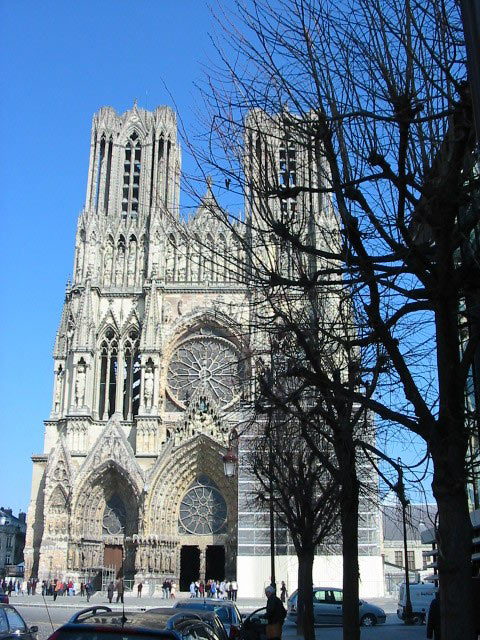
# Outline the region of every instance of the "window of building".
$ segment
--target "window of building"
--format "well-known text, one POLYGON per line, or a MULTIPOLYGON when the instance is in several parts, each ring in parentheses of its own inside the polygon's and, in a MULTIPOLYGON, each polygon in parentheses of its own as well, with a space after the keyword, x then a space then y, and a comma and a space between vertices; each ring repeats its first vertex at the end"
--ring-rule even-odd
POLYGON ((11 549, 12 547, 12 537, 10 534, 6 539, 6 547, 7 549, 11 549))
POLYGON ((109 327, 105 333, 105 337, 101 344, 100 351, 100 381, 99 404, 99 419, 102 420, 107 412, 107 417, 111 417, 115 411, 115 404, 117 376, 118 343, 114 331, 109 327))
POLYGON ((407 557, 409 570, 414 570, 415 568, 415 555, 414 551, 407 551, 407 557))
POLYGON ((423 555, 423 570, 426 570, 428 567, 428 560, 427 556, 423 555))
POLYGON ((142 151, 140 141, 138 138, 138 134, 134 131, 131 135, 125 147, 124 169, 123 180, 122 212, 125 216, 128 213, 137 214, 139 203, 139 191, 141 168, 142 151))
POLYGON ((129 420, 138 414, 140 398, 140 377, 141 371, 139 351, 139 337, 136 329, 131 329, 124 344, 124 376, 123 399, 123 415, 125 420, 129 420))
POLYGON ((399 566, 403 566, 403 552, 401 551, 395 551, 395 565, 399 566))

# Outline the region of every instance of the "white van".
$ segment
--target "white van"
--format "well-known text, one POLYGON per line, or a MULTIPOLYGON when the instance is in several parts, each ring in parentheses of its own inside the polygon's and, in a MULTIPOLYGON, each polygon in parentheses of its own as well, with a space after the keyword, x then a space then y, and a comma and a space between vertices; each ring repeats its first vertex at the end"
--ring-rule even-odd
MULTIPOLYGON (((415 624, 423 624, 427 618, 430 605, 435 596, 436 590, 435 584, 431 583, 414 583, 410 585, 410 595, 413 619, 415 624)), ((397 615, 401 620, 405 620, 406 592, 406 584, 402 583, 399 589, 399 598, 398 602, 397 615)))

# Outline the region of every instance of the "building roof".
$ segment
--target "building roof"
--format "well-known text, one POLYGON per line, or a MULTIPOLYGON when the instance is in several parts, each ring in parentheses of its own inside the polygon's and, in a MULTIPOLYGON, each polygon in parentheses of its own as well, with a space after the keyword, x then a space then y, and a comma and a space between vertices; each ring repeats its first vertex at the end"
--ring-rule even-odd
MULTIPOLYGON (((437 508, 436 504, 410 504, 407 508, 407 539, 420 541, 422 531, 427 530, 433 527, 435 523, 435 517, 437 512, 437 508)), ((400 504, 391 504, 382 506, 383 518, 383 535, 384 541, 403 541, 403 535, 402 510, 400 504)))

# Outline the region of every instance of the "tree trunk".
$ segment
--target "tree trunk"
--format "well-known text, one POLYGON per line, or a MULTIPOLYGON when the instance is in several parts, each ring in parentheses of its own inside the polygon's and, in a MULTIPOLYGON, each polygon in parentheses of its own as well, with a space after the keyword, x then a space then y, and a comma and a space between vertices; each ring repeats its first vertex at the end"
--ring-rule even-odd
POLYGON ((349 473, 342 486, 341 503, 341 515, 343 570, 343 640, 359 640, 360 636, 359 621, 359 574, 358 551, 358 519, 359 495, 358 482, 355 475, 355 463, 353 458, 353 470, 349 473))
POLYGON ((312 575, 314 555, 314 548, 297 552, 298 558, 298 588, 297 611, 297 635, 303 635, 306 640, 315 640, 313 609, 313 580, 312 575))
POLYGON ((465 485, 461 480, 465 463, 461 446, 457 456, 457 465, 452 459, 454 454, 453 447, 449 447, 447 456, 438 457, 432 452, 434 463, 434 477, 432 485, 438 508, 438 560, 442 638, 450 640, 472 640, 476 637, 473 630, 473 612, 471 598, 471 571, 472 531, 465 485), (461 472, 455 474, 455 468, 461 472))

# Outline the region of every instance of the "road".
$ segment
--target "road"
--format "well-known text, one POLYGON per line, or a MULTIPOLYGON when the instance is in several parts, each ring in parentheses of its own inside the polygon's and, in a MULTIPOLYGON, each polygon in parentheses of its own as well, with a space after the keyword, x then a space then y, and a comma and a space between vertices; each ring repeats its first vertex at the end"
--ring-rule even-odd
MULTIPOLYGON (((76 598, 59 598, 55 604, 50 597, 46 598, 47 608, 41 598, 36 597, 34 602, 25 602, 25 598, 20 599, 12 598, 11 602, 19 611, 29 625, 37 625, 39 629, 38 640, 45 640, 52 632, 52 624, 54 629, 67 621, 77 609, 86 606, 86 602, 76 598)), ((424 640, 426 636, 426 626, 407 627, 396 617, 394 601, 374 601, 372 598, 371 602, 383 607, 387 613, 387 621, 385 625, 381 625, 371 628, 361 628, 361 640, 424 640)), ((342 640, 342 629, 339 627, 316 627, 316 640, 342 640)), ((126 598, 125 610, 130 610, 142 607, 161 606, 162 600, 151 602, 151 598, 140 601, 135 598, 126 598)), ((241 613, 246 613, 264 605, 264 601, 238 601, 241 613)), ((283 640, 293 640, 297 639, 295 626, 287 621, 284 626, 283 633, 283 640)), ((108 604, 102 597, 98 596, 92 599, 91 604, 108 604)))

